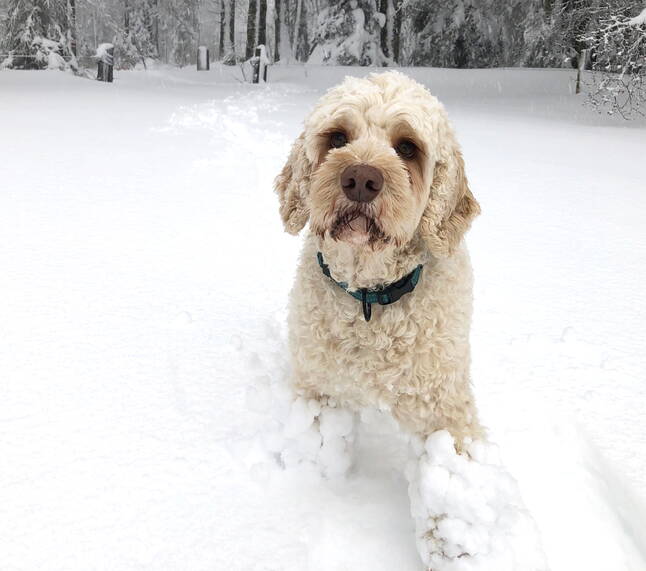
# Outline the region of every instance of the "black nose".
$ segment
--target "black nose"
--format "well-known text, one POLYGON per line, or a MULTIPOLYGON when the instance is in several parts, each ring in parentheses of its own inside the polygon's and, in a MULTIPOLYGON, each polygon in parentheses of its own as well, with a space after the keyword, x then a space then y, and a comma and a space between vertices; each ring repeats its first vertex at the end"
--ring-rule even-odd
POLYGON ((341 185, 345 194, 349 200, 360 202, 370 202, 378 195, 382 188, 384 180, 383 176, 379 170, 372 166, 364 164, 358 164, 347 167, 342 173, 340 179, 341 185))

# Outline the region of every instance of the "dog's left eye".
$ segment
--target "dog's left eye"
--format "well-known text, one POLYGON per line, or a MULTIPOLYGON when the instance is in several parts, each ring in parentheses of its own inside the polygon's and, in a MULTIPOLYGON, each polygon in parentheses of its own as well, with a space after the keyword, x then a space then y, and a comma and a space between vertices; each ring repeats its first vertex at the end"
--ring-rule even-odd
POLYGON ((403 158, 409 160, 414 158, 417 152, 417 148, 414 143, 408 140, 401 140, 395 147, 396 152, 403 158))
POLYGON ((333 132, 330 136, 330 146, 333 148, 340 148, 346 145, 348 141, 346 135, 342 132, 333 132))

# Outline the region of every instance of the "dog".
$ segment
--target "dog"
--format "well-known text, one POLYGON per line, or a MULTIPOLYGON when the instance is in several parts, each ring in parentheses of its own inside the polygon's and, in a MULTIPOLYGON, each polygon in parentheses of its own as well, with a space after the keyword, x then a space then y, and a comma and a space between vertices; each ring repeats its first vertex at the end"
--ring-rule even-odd
MULTIPOLYGON (((472 306, 472 271, 463 236, 481 210, 468 185, 462 153, 443 105, 425 87, 400 72, 392 71, 361 78, 350 77, 326 93, 304 121, 304 129, 294 143, 286 164, 274 182, 285 230, 296 235, 309 223, 289 305, 289 340, 294 398, 318 420, 322 436, 321 450, 349 448, 352 423, 345 412, 371 407, 390 411, 401 427, 420 441, 443 429, 451 433, 458 454, 473 441, 484 437, 471 389, 469 335, 472 306)), ((327 462, 327 473, 346 469, 350 462, 327 462)), ((419 536, 430 537, 437 531, 420 529, 419 536)))
POLYGON ((462 238, 480 209, 468 185, 461 151, 443 106, 426 88, 399 72, 393 71, 363 78, 348 78, 339 86, 330 90, 306 119, 303 133, 298 137, 275 184, 280 201, 280 212, 286 231, 295 235, 310 223, 290 301, 289 334, 294 390, 301 397, 321 400, 332 397, 339 405, 355 410, 367 406, 387 407, 404 429, 424 438, 439 429, 448 429, 461 449, 465 438, 483 437, 470 385, 469 329, 472 306, 472 277, 469 257, 462 238), (363 302, 347 292, 374 294, 410 276, 420 265, 419 278, 413 289, 389 304, 363 302))

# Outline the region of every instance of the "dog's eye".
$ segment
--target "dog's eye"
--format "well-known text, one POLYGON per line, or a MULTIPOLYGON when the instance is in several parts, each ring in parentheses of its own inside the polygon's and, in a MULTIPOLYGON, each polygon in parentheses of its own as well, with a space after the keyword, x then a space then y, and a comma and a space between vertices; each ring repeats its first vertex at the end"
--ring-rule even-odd
POLYGON ((348 141, 346 135, 342 132, 333 132, 330 136, 330 146, 333 148, 340 148, 346 145, 348 141))
POLYGON ((417 148, 415 144, 408 140, 402 140, 396 145, 395 150, 403 159, 410 160, 414 158, 417 152, 417 148))

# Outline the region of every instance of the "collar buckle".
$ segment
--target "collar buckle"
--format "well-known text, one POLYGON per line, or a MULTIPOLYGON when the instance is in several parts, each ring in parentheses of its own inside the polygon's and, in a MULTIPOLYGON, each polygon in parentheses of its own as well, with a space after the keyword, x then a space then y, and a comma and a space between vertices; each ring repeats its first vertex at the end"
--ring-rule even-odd
POLYGON ((363 313, 365 321, 369 322, 371 318, 371 303, 367 301, 368 292, 367 288, 363 288, 359 291, 361 291, 361 297, 363 313))

